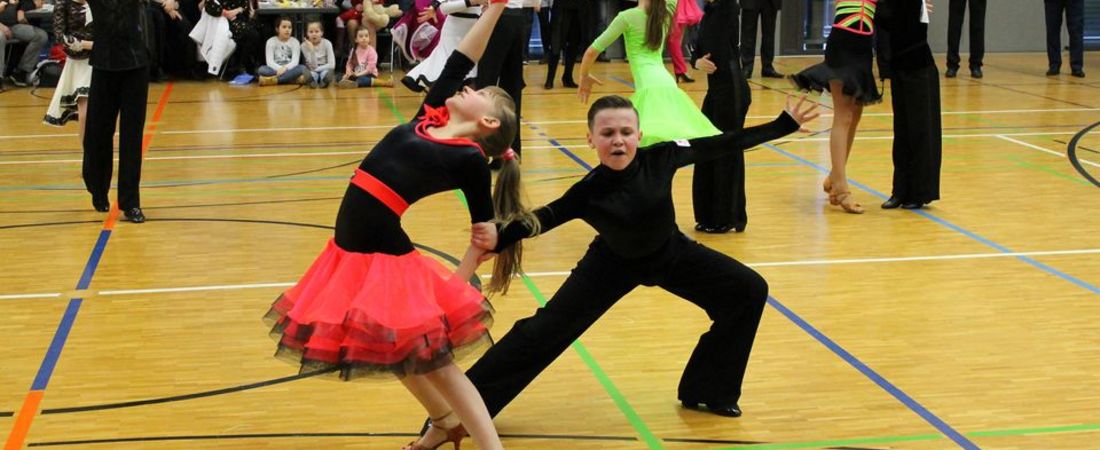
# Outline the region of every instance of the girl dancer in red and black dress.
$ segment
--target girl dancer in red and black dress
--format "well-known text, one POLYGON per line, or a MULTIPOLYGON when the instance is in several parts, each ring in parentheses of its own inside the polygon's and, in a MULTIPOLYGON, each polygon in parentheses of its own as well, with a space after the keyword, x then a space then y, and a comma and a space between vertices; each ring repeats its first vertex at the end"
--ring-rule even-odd
MULTIPOLYGON (((503 448, 480 396, 452 359, 455 350, 489 340, 487 328, 491 319, 491 305, 467 282, 482 253, 471 248, 455 274, 436 261, 417 252, 400 224, 400 216, 409 205, 426 196, 448 190, 462 189, 468 201, 472 222, 488 222, 494 218, 494 207, 505 222, 523 216, 518 207, 518 166, 508 148, 518 124, 512 100, 499 88, 461 89, 464 78, 484 52, 486 42, 504 8, 503 2, 493 0, 451 57, 438 80, 428 94, 417 118, 390 131, 361 163, 347 189, 336 220, 335 236, 301 279, 276 301, 266 317, 274 322, 272 335, 280 340, 276 356, 291 357, 304 370, 336 370, 343 379, 375 374, 396 374, 435 419, 433 429, 408 449, 434 448, 444 441, 459 441, 467 429, 482 449, 503 448), (490 196, 489 155, 505 160, 495 195, 490 196)), ((498 259, 490 291, 506 289, 515 258, 498 259)))

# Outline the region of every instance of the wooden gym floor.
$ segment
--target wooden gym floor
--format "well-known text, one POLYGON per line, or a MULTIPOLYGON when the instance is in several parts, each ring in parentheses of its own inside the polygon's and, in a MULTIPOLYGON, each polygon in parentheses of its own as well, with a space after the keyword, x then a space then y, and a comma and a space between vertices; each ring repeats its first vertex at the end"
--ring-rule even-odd
MULTIPOLYGON (((942 199, 923 211, 880 210, 892 182, 890 102, 867 108, 849 168, 856 196, 869 211, 856 217, 829 206, 819 187, 828 161, 826 116, 810 126, 824 132, 771 143, 747 154, 750 225, 744 234, 702 235, 692 231, 689 166, 675 181, 679 225, 687 234, 756 268, 770 283, 772 297, 763 318, 741 400, 746 416, 735 420, 681 409, 676 402, 677 377, 707 319, 701 311, 663 291, 642 287, 626 297, 539 378, 495 423, 512 449, 938 448, 1098 448, 1100 436, 1100 191, 1076 172, 1065 156, 1069 138, 1100 119, 1100 66, 1090 56, 1087 79, 1045 77, 1043 54, 989 54, 984 79, 942 79, 944 150, 942 199)), ((0 94, 0 431, 8 450, 29 447, 72 449, 396 449, 414 437, 425 414, 397 382, 342 383, 295 376, 296 369, 270 357, 274 347, 259 319, 276 296, 302 273, 328 239, 339 200, 354 165, 390 127, 414 114, 419 98, 403 89, 313 90, 287 86, 238 88, 215 82, 151 85, 142 197, 149 223, 137 226, 93 211, 80 179, 81 157, 74 124, 59 130, 39 123, 52 92, 17 89, 0 94)), ((584 110, 571 89, 542 90, 545 65, 526 66, 524 174, 530 200, 539 205, 555 198, 597 161, 584 142, 584 110)), ((553 294, 594 233, 578 221, 531 242, 524 281, 496 303, 498 336, 553 294)), ((448 259, 464 250, 468 217, 458 195, 446 192, 413 206, 404 221, 414 241, 448 259)), ((781 111, 787 82, 755 78, 749 124, 764 122, 781 111)), ((596 66, 606 82, 598 93, 629 93, 629 69, 623 62, 596 66)), ((1100 134, 1083 136, 1077 153, 1094 176, 1100 171, 1100 134)), ((777 68, 790 74, 820 58, 783 58, 777 68)), ((703 98, 705 80, 684 87, 698 102, 703 98)))

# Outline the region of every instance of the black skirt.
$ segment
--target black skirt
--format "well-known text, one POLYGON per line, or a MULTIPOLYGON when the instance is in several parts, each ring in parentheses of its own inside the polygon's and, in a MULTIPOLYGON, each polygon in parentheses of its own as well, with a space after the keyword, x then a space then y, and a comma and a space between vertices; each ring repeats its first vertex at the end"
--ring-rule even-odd
POLYGON ((875 104, 882 101, 882 96, 878 89, 872 70, 873 49, 872 36, 853 33, 842 29, 834 28, 828 37, 824 62, 817 64, 789 77, 791 81, 799 90, 820 92, 829 90, 830 80, 840 80, 843 84, 843 94, 855 98, 857 102, 863 105, 875 104))

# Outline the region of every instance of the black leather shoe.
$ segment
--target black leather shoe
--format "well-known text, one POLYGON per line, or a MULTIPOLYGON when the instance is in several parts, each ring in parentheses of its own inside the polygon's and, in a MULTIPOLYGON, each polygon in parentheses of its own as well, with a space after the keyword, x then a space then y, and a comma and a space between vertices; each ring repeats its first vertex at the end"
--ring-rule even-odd
POLYGON ((110 209, 110 202, 105 198, 101 198, 93 195, 92 203, 95 210, 99 212, 108 212, 110 209))
POLYGON ((764 68, 762 71, 762 77, 771 78, 784 78, 784 74, 777 71, 773 68, 764 68))
POLYGON ((945 77, 948 78, 955 78, 957 75, 958 69, 956 68, 948 68, 945 73, 945 77))
POLYGON ((1055 76, 1059 75, 1060 71, 1060 69, 1059 68, 1055 68, 1051 68, 1050 67, 1046 73, 1047 76, 1055 76))
POLYGON ((135 207, 125 211, 124 215, 127 220, 133 223, 142 223, 146 221, 146 218, 140 208, 135 207))
POLYGON ((1072 71, 1071 75, 1078 78, 1082 78, 1086 77, 1084 71, 1079 69, 1080 70, 1076 70, 1072 71))
POLYGON ((554 87, 554 83, 552 79, 547 79, 545 83, 544 84, 544 89, 553 89, 554 87))
POLYGON ((976 79, 980 79, 983 78, 983 73, 981 69, 982 68, 971 68, 971 77, 976 79))
POLYGON ((682 405, 686 408, 701 411, 709 412, 718 415, 728 417, 739 417, 742 415, 742 411, 737 404, 727 405, 716 405, 704 403, 688 401, 682 401, 682 405))
POLYGON ((414 92, 424 92, 424 87, 411 77, 407 76, 402 77, 400 81, 405 87, 414 92))
POLYGON ((905 202, 899 206, 903 209, 911 210, 920 209, 925 205, 923 203, 917 202, 905 202))
POLYGON ((563 78, 562 83, 563 86, 567 88, 578 88, 579 86, 574 80, 570 79, 563 78))
POLYGON ((896 197, 892 196, 880 206, 883 209, 896 209, 902 205, 902 201, 896 197))

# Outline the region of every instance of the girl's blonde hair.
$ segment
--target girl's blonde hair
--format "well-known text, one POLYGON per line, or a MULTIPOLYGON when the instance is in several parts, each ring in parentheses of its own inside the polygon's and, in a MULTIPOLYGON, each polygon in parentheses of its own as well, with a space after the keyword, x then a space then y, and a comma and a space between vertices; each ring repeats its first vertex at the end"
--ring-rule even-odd
MULTIPOLYGON (((540 226, 537 219, 523 200, 521 177, 518 160, 513 157, 503 160, 497 177, 493 195, 495 222, 503 226, 519 220, 532 230, 532 235, 538 235, 540 226)), ((490 115, 498 120, 501 125, 493 132, 475 139, 487 156, 502 158, 508 151, 518 131, 518 118, 515 112, 515 103, 509 94, 497 86, 490 86, 482 89, 491 95, 493 108, 490 115)), ((502 251, 495 259, 492 278, 486 289, 491 293, 499 292, 506 294, 512 278, 522 271, 522 240, 502 251)))

